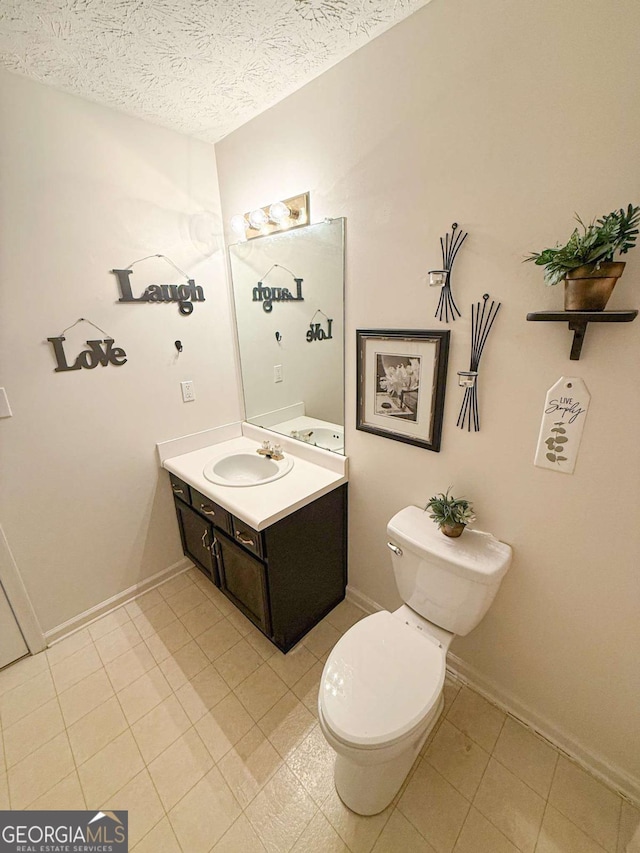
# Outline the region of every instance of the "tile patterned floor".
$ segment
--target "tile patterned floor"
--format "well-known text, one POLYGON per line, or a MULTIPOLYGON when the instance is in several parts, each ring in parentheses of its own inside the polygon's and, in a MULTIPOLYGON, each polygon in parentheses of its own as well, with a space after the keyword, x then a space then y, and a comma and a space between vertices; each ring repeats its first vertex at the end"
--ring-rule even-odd
POLYGON ((324 660, 337 638, 364 614, 344 601, 286 657, 279 652, 193 568, 41 653, 0 671, 0 808, 129 809, 131 848, 138 853, 285 853, 535 853, 624 853, 640 823, 640 812, 467 687, 447 681, 445 711, 399 795, 382 814, 364 819, 345 809, 332 787, 332 755, 317 726, 315 704, 324 660))

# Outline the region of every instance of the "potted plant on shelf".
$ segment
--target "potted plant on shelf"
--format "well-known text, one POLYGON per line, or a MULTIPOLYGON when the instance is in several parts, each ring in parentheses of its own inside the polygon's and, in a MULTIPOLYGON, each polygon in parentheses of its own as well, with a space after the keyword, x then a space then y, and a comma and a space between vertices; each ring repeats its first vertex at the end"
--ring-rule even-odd
POLYGON ((445 493, 431 497, 425 508, 429 513, 431 518, 438 526, 444 535, 454 538, 460 537, 467 523, 475 521, 472 504, 469 500, 462 498, 455 498, 449 494, 451 487, 445 493))
POLYGON ((587 225, 576 215, 579 226, 575 228, 566 244, 546 249, 538 253, 533 253, 525 259, 545 268, 544 277, 548 285, 555 285, 564 280, 565 284, 565 311, 603 311, 616 283, 625 268, 625 262, 614 261, 615 254, 623 255, 635 246, 640 220, 640 207, 629 204, 627 208, 614 211, 587 225))

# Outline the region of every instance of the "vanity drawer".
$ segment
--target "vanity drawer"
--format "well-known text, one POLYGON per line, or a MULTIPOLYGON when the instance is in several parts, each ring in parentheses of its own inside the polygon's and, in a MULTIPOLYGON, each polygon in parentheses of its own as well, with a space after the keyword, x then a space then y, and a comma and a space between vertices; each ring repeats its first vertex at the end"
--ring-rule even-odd
POLYGON ((182 480, 172 473, 169 474, 172 490, 174 495, 179 498, 187 504, 190 502, 189 491, 189 486, 182 480))
POLYGON ((191 487, 191 503, 194 509, 206 517, 217 527, 229 533, 231 532, 231 517, 227 510, 226 510, 212 500, 191 487))
POLYGON ((234 516, 232 519, 232 528, 231 533, 235 541, 252 553, 259 557, 263 557, 262 538, 261 534, 239 519, 234 516))

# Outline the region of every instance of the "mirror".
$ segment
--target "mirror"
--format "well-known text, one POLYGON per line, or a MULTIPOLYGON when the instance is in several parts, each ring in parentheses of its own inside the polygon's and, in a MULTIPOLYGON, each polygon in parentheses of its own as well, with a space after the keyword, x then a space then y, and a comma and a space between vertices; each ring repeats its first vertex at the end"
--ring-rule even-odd
POLYGON ((246 417, 249 422, 338 453, 344 453, 344 219, 339 218, 262 237, 233 245, 229 249, 246 417))

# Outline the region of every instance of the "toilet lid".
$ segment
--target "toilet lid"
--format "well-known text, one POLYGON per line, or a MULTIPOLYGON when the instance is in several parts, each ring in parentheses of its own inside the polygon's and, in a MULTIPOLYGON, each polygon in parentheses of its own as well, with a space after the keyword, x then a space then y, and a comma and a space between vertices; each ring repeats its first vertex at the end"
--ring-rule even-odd
POLYGON ((346 743, 370 748, 393 743, 416 728, 435 704, 444 683, 446 653, 436 639, 422 633, 385 610, 359 621, 339 640, 325 664, 319 691, 320 708, 325 721, 335 736, 346 743))

